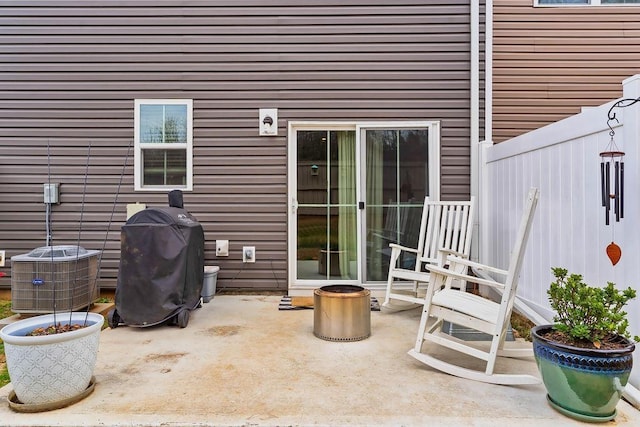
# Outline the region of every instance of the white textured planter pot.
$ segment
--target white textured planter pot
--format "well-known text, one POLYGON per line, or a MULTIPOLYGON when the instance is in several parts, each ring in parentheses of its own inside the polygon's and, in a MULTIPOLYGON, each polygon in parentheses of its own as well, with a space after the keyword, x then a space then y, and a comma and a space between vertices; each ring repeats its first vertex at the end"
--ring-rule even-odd
MULTIPOLYGON (((14 391, 21 403, 29 405, 51 403, 71 398, 80 394, 89 386, 96 363, 100 334, 104 321, 103 315, 95 313, 75 312, 71 314, 71 324, 84 324, 86 318, 87 327, 69 332, 44 336, 24 336, 38 327, 46 327, 54 324, 54 314, 48 314, 20 320, 4 327, 0 332, 0 338, 4 343, 7 367, 14 391)), ((70 312, 55 314, 55 322, 65 325, 69 323, 70 312)))

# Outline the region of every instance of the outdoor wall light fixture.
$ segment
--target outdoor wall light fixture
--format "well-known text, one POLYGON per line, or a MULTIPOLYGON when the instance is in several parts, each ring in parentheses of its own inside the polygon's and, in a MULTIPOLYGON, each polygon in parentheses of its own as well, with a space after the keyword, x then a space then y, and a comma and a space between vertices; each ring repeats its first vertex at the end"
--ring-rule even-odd
POLYGON ((277 136, 278 130, 278 124, 277 109, 259 109, 259 136, 277 136))
MULTIPOLYGON (((600 168, 601 184, 601 203, 605 210, 605 225, 610 225, 610 214, 612 209, 615 216, 615 222, 619 222, 624 216, 624 163, 623 158, 625 153, 618 148, 614 139, 615 132, 611 124, 613 121, 618 122, 614 109, 628 107, 640 102, 640 98, 633 99, 627 98, 615 102, 610 108, 607 115, 607 125, 610 130, 610 140, 604 151, 599 154, 601 158, 600 168)), ((612 223, 612 240, 606 249, 607 255, 614 266, 615 266, 621 257, 621 249, 614 241, 614 228, 612 223)))
POLYGON ((311 166, 311 175, 314 176, 318 176, 318 169, 319 169, 318 165, 315 164, 311 166))

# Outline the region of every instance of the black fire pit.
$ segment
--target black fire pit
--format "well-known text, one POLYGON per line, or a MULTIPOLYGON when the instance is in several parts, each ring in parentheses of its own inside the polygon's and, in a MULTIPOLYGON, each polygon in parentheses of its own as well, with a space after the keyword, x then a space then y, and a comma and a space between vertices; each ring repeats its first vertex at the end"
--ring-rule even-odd
POLYGON ((314 335, 319 338, 330 341, 358 341, 368 338, 371 333, 371 302, 370 291, 360 286, 346 285, 330 285, 314 290, 314 335))

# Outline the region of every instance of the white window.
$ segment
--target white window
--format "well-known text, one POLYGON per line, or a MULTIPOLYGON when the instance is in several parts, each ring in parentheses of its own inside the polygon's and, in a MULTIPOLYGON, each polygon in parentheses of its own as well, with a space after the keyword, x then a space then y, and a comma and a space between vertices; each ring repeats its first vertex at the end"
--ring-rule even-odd
POLYGON ((163 191, 175 189, 192 191, 192 171, 193 167, 192 156, 193 137, 192 126, 192 99, 136 99, 135 103, 134 140, 135 145, 134 168, 135 191, 163 191))
POLYGON ((537 6, 590 6, 613 5, 636 5, 640 4, 640 0, 534 0, 534 5, 537 6))

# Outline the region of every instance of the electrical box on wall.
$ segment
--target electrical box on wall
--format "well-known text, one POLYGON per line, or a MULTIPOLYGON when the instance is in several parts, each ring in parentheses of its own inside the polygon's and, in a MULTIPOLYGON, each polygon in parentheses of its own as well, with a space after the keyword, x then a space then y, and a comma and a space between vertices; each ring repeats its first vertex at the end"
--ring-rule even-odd
POLYGON ((128 204, 126 205, 127 213, 127 219, 128 219, 135 214, 145 209, 146 209, 146 204, 145 204, 137 202, 136 203, 128 204))
POLYGON ((229 256, 229 241, 227 240, 216 240, 216 256, 229 256))
POLYGON ((44 201, 45 204, 59 204, 59 183, 43 183, 44 201))

